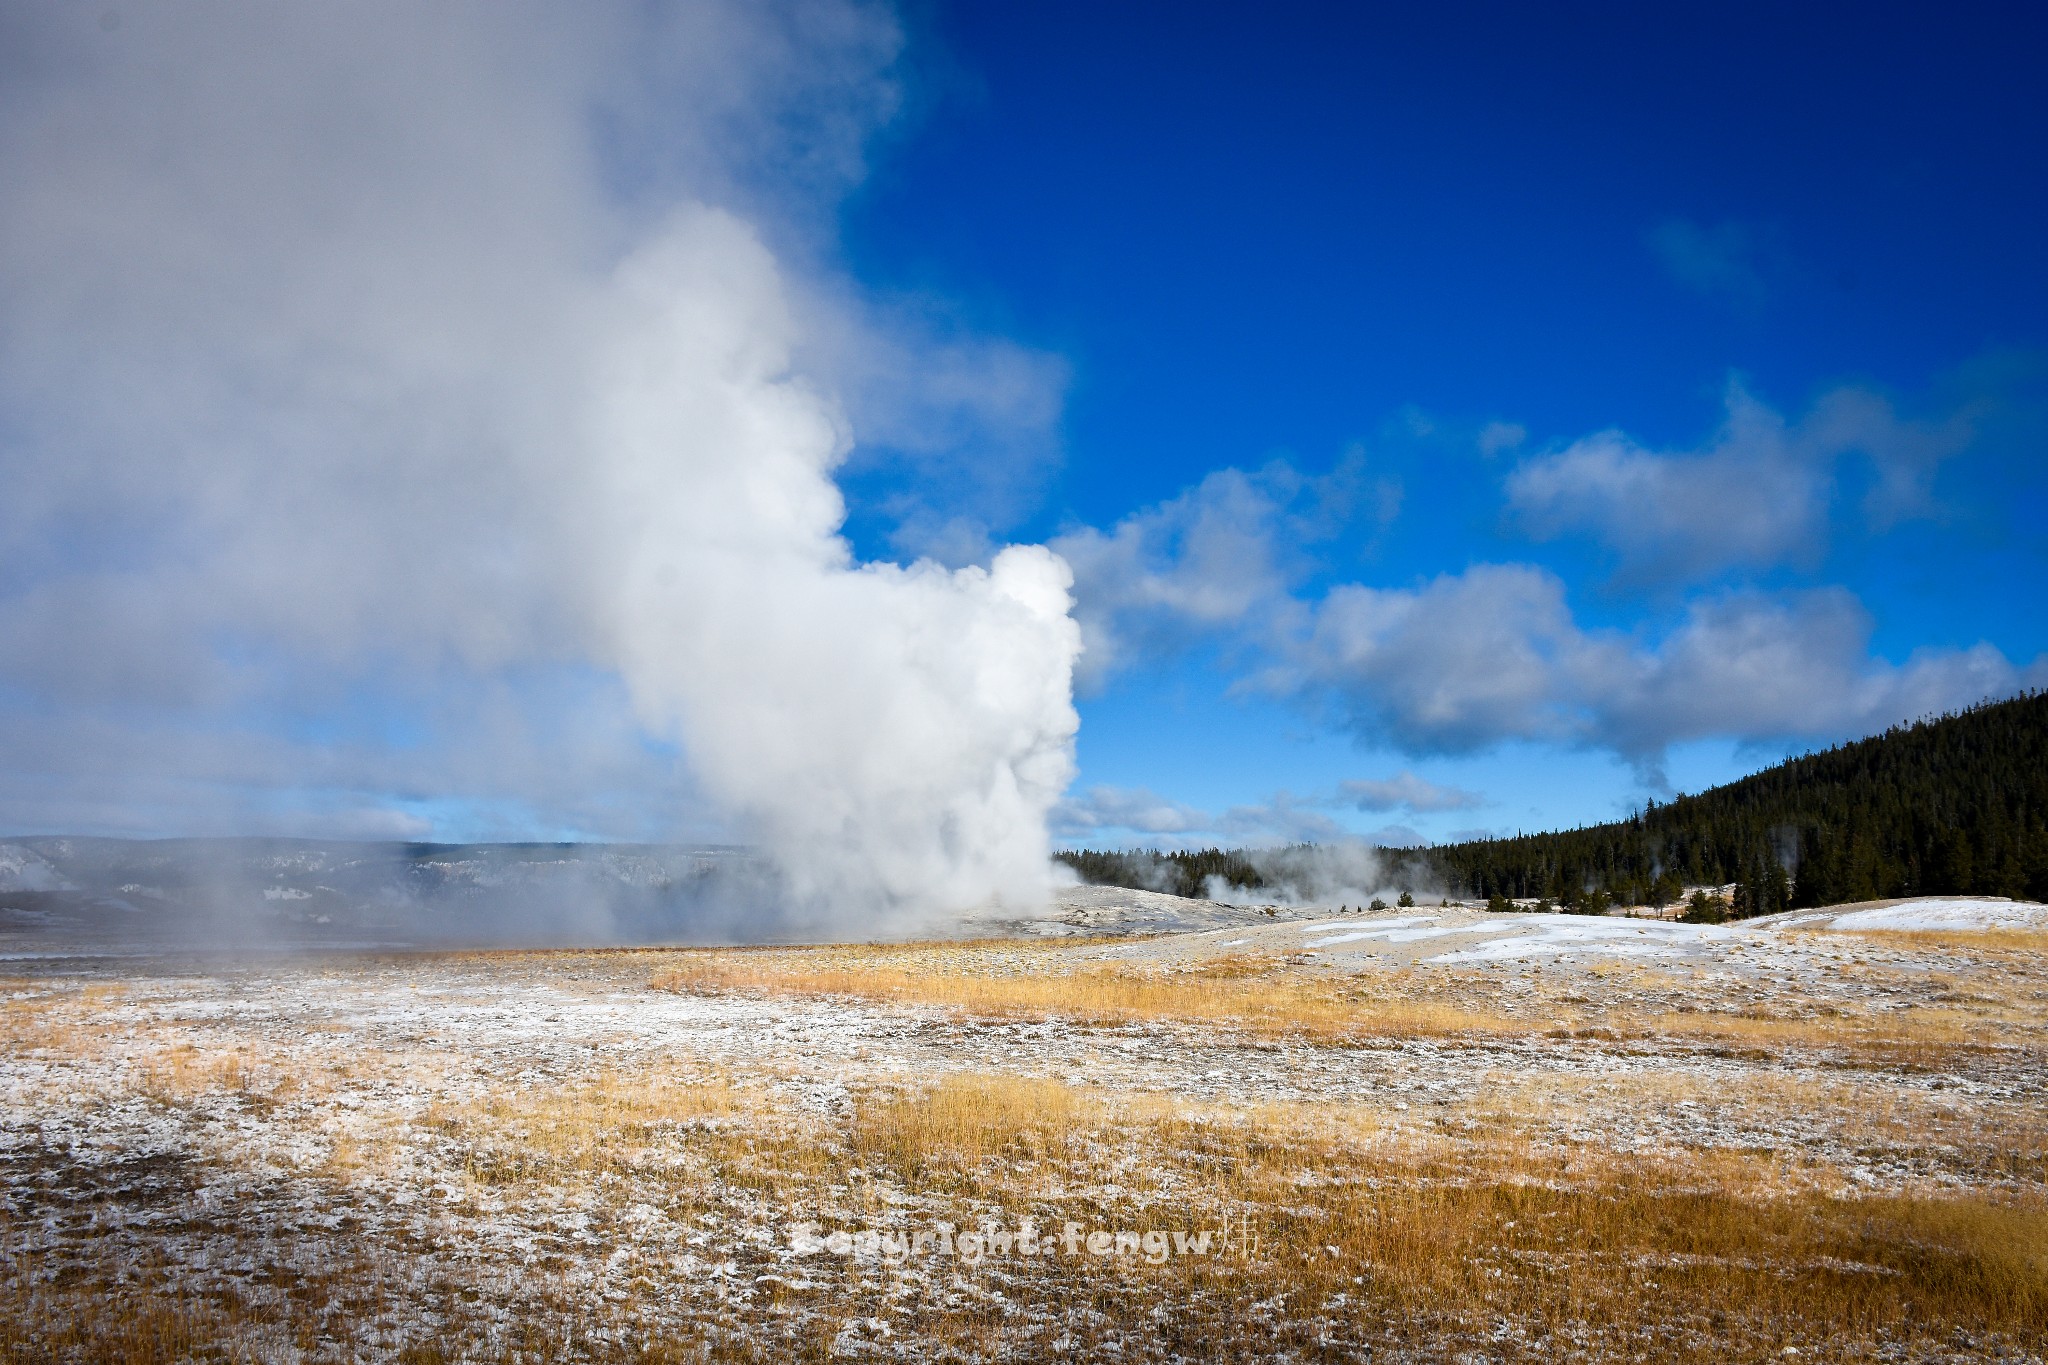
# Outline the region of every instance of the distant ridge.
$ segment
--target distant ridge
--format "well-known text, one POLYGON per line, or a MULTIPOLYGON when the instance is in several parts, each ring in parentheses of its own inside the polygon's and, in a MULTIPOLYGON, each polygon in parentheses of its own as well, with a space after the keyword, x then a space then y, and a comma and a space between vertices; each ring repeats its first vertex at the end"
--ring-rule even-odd
POLYGON ((700 941, 733 939, 773 920, 760 912, 767 873, 751 850, 729 845, 574 844, 440 844, 263 837, 132 839, 38 836, 0 841, 0 951, 13 944, 40 949, 53 942, 83 945, 273 948, 700 941))
MULTIPOLYGON (((1634 904, 1674 899, 1679 885, 1735 885, 1738 914, 1917 895, 1972 894, 2048 900, 2048 693, 2031 693, 1923 721, 1792 759, 1727 785, 1646 808, 1628 819, 1576 829, 1380 853, 1390 883, 1417 887, 1444 886, 1475 896, 1573 898, 1594 889, 1634 904)), ((1207 850, 1191 854, 1081 853, 1061 856, 1087 879, 1157 887, 1164 880, 1200 883, 1213 874, 1246 889, 1264 885, 1258 854, 1207 850)))

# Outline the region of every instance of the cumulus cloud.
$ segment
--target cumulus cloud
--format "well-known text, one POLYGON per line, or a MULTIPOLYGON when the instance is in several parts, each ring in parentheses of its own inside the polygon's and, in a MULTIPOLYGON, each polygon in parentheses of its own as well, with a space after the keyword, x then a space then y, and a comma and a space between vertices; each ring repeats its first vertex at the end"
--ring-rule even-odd
POLYGON ((1214 823, 1210 813, 1161 796, 1147 788, 1123 788, 1098 784, 1065 799, 1054 808, 1052 820, 1054 830, 1062 836, 1085 841, 1102 838, 1105 834, 1149 836, 1180 835, 1207 829, 1214 823))
POLYGON ((1733 594, 1693 604, 1680 625, 1661 639, 1632 651, 1630 668, 1586 697, 1598 740, 1629 756, 1654 755, 1673 742, 1713 735, 1749 740, 1844 737, 1874 732, 1888 725, 2011 693, 2048 680, 2048 658, 2021 669, 1988 643, 1961 650, 1924 649, 1897 665, 1870 655, 1872 619, 1853 595, 1837 587, 1780 596, 1733 594))
POLYGON ((1903 420, 1883 395, 1847 386, 1826 393, 1801 420, 1790 422, 1732 380, 1726 392, 1724 425, 1708 442, 1692 450, 1652 451, 1618 430, 1600 432, 1524 462, 1506 480, 1507 507, 1521 527, 1540 541, 1587 534, 1617 552, 1628 574, 1688 579, 1733 567, 1812 561, 1825 549, 1840 463, 1846 455, 1861 454, 1876 474, 1863 505, 1866 526, 1878 530, 1933 510, 1930 484, 1941 463, 1969 448, 1981 403, 1968 404, 1934 420, 1903 420))
MULTIPOLYGON (((1791 593, 1717 593, 1692 604, 1664 630, 1605 630, 1579 625, 1560 577, 1533 565, 1479 565, 1407 588, 1339 584, 1315 602, 1297 602, 1306 623, 1293 638, 1273 643, 1252 685, 1300 703, 1361 738, 1421 753, 1467 753, 1517 739, 1608 750, 1635 763, 1648 781, 1661 785, 1661 762, 1670 745, 1710 737, 1767 743, 1842 739, 2048 683, 2048 657, 2018 666, 1991 645, 1918 651, 1900 664, 1872 655, 1872 619, 1854 595, 1836 586, 1791 593)), ((1062 835, 1083 841, 1128 837, 1150 845, 1327 843, 1365 839, 1384 846, 1422 841, 1406 826, 1359 832, 1334 820, 1332 809, 1430 811, 1482 807, 1486 798, 1405 773, 1382 780, 1344 782, 1325 795, 1277 794, 1269 801, 1212 813, 1149 793, 1099 789, 1060 808, 1062 835)))
POLYGON ((1567 738, 1583 725, 1579 700, 1627 662, 1625 643, 1581 632, 1571 613, 1562 582, 1548 571, 1528 565, 1478 565, 1458 575, 1443 574, 1416 588, 1377 588, 1355 583, 1335 586, 1315 608, 1312 627, 1264 677, 1277 690, 1335 704, 1344 722, 1361 734, 1383 735, 1418 753, 1474 750, 1507 736, 1567 738))
POLYGON ((1771 564, 1789 557, 1810 557, 1819 549, 1829 491, 1825 473, 1795 447, 1782 418, 1736 385, 1730 385, 1725 426, 1703 450, 1683 452, 1650 452, 1619 431, 1601 432, 1520 465, 1505 482, 1509 508, 1522 526, 1539 540, 1587 532, 1619 551, 1630 565, 1683 577, 1735 564, 1771 564))
POLYGON ((1227 638, 1250 622, 1265 636, 1287 630, 1294 613, 1293 586, 1313 569, 1313 547, 1338 535, 1387 526, 1399 515, 1404 490, 1398 477, 1371 474, 1363 447, 1353 447, 1327 474, 1311 476, 1278 459, 1253 472, 1225 467, 1167 501, 1137 510, 1106 531, 1082 525, 1055 537, 1049 545, 1072 566, 1085 649, 1076 674, 1083 683, 1096 686, 1129 662, 1167 658, 1196 645, 1227 638))
POLYGON ((1469 809, 1485 805, 1487 801, 1481 794, 1430 782, 1407 770, 1390 778, 1377 780, 1348 780, 1339 784, 1336 798, 1362 811, 1384 811, 1406 809, 1417 813, 1469 809))
MULTIPOLYGON (((1172 800, 1147 789, 1095 786, 1060 803, 1053 812, 1053 831, 1069 842, 1166 849, 1212 845, 1262 847, 1312 843, 1357 842, 1362 836, 1324 813, 1331 800, 1324 796, 1301 798, 1282 790, 1265 802, 1236 805, 1216 813, 1172 800)), ((1413 832, 1402 827, 1391 831, 1396 840, 1416 841, 1413 832)))
POLYGON ((1216 813, 1173 800, 1145 788, 1092 787, 1061 802, 1054 810, 1052 824, 1055 833, 1072 844, 1163 849, 1219 845, 1249 848, 1289 847, 1302 844, 1404 846, 1428 842, 1410 826, 1394 824, 1371 830, 1355 830, 1327 813, 1336 808, 1382 811, 1402 806, 1417 811, 1461 808, 1479 800, 1470 794, 1431 785, 1408 773, 1388 784, 1345 783, 1335 790, 1301 796, 1282 790, 1263 802, 1244 803, 1216 813), (1378 803, 1371 788, 1395 786, 1403 799, 1378 803))
POLYGON ((2048 682, 2048 658, 2022 669, 1986 643, 1964 650, 1923 650, 1899 665, 1871 656, 1869 615, 1850 593, 1837 588, 1782 595, 1728 594, 1693 603, 1677 626, 1657 637, 1583 628, 1571 613, 1562 582, 1548 570, 1522 565, 1480 565, 1409 589, 1337 587, 1316 607, 1314 627, 1290 660, 1268 671, 1267 684, 1317 705, 1332 705, 1354 731, 1423 752, 1469 752, 1506 739, 1534 739, 1608 748, 1654 771, 1667 745, 1710 735, 1757 741, 1846 736, 2048 682))
POLYGON ((1043 433, 1058 402, 1059 366, 870 304, 814 267, 836 198, 860 178, 867 138, 896 108, 900 30, 887 10, 849 0, 696 1, 669 6, 126 6, 111 30, 90 11, 10 5, 0 48, 0 311, 0 725, 9 751, 0 815, 20 828, 62 819, 127 830, 493 828, 661 837, 715 827, 779 855, 795 905, 882 914, 1044 894, 1045 815, 1071 774, 1070 668, 1079 646, 1065 565, 1042 547, 1007 547, 964 567, 857 563, 839 531, 847 511, 835 480, 869 422, 898 452, 933 467, 1013 426, 1043 433))
MULTIPOLYGON (((1057 542, 1076 563, 1079 616, 1112 662, 1216 640, 1243 688, 1293 700, 1340 729, 1417 754, 1470 753, 1513 739, 1605 748, 1635 763, 1654 782, 1667 746, 1708 736, 1760 742, 1837 739, 2048 682, 2048 656, 2022 667, 1991 646, 1921 650, 1898 664, 1872 654, 1870 615, 1847 590, 1714 592, 1689 602, 1678 618, 1625 630, 1582 626, 1559 575, 1532 563, 1483 563, 1401 587, 1341 581, 1317 593, 1297 586, 1297 537, 1277 496, 1232 470, 1167 503, 1131 516, 1112 533, 1075 532, 1057 542)), ((1607 485, 1636 497, 1580 501, 1620 528, 1634 512, 1667 518, 1654 536, 1681 544, 1714 528, 1763 552, 1813 515, 1818 499, 1806 450, 1860 448, 1894 465, 1924 471, 1962 443, 1969 413, 1926 424, 1903 420, 1872 394, 1838 389, 1791 428, 1736 387, 1730 394, 1730 424, 1715 448, 1687 462, 1594 441, 1522 470, 1514 487, 1529 507, 1560 503, 1576 469, 1620 471, 1607 485), (1760 451, 1786 455, 1790 510, 1759 506, 1746 526, 1741 503, 1773 476, 1760 451), (1690 514, 1704 484, 1721 489, 1737 507, 1690 514)), ((1288 839, 1352 838, 1324 813, 1333 808, 1428 811, 1463 808, 1480 800, 1404 774, 1378 783, 1350 783, 1334 794, 1244 808, 1233 818, 1183 810, 1146 832, 1288 839)))
POLYGON ((1218 470, 1181 495, 1128 517, 1108 532, 1084 526, 1053 539, 1052 546, 1073 568, 1084 643, 1081 670, 1084 681, 1098 682, 1135 652, 1157 656, 1240 622, 1286 598, 1295 567, 1291 564, 1288 504, 1301 482, 1286 466, 1271 466, 1255 476, 1236 469, 1218 470))
MULTIPOLYGON (((1854 595, 1839 587, 1774 592, 1715 590, 1627 629, 1583 626, 1558 573, 1532 563, 1481 563, 1402 586, 1343 581, 1318 589, 1308 549, 1327 529, 1305 534, 1286 487, 1227 470, 1168 502, 1132 515, 1110 532, 1076 531, 1056 542, 1076 565, 1078 612, 1100 665, 1162 658, 1210 642, 1240 688, 1292 700, 1339 729, 1419 755, 1474 752, 1511 739, 1603 748, 1634 762, 1654 781, 1667 746, 1709 736, 1764 743, 1835 740, 2048 682, 2048 657, 2018 664, 1990 645, 1924 649, 1897 663, 1872 654, 1872 619, 1854 595)), ((1932 420, 1902 416, 1884 396, 1852 386, 1832 390, 1792 422, 1731 383, 1724 427, 1699 450, 1655 453, 1612 431, 1524 461, 1507 482, 1510 509, 1540 535, 1590 532, 1617 546, 1633 569, 1693 573, 1740 564, 1776 564, 1821 540, 1843 462, 1860 454, 1873 471, 1863 509, 1870 526, 1929 513, 1932 474, 1984 433, 2009 445, 2032 426, 2025 385, 2037 382, 2038 360, 2019 356, 1959 386, 1965 393, 1932 420)), ((1324 819, 1329 808, 1455 810, 1466 795, 1439 794, 1409 775, 1247 813, 1239 828, 1286 828, 1292 811, 1324 819)), ((1186 828, 1225 829, 1221 816, 1186 828)), ((1312 822, 1291 827, 1317 838, 1312 822)))

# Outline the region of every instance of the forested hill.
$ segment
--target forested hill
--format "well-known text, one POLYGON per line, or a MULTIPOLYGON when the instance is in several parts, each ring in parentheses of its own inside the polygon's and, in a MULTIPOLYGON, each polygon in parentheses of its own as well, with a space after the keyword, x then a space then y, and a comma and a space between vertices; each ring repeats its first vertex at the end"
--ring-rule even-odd
MULTIPOLYGON (((1396 884, 1447 886, 1470 895, 1574 899, 1590 888, 1636 903, 1669 901, 1681 885, 1738 885, 1735 910, 1744 914, 1904 895, 1969 893, 2048 899, 2048 692, 1975 707, 1797 758, 1730 784, 1647 808, 1628 819, 1598 826, 1381 854, 1396 884)), ((1197 856, 1241 885, 1256 885, 1261 855, 1169 855, 1169 864, 1197 856)), ((1090 880, 1112 880, 1125 854, 1069 856, 1090 880)))

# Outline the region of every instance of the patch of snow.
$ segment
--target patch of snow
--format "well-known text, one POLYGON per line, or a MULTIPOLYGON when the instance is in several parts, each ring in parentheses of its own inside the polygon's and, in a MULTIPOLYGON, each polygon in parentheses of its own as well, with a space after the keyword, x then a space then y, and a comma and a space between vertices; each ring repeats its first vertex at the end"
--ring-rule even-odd
POLYGON ((1709 944, 1725 944, 1744 937, 1750 931, 1716 926, 1650 921, 1619 921, 1583 916, 1499 916, 1499 926, 1510 931, 1507 935, 1430 959, 1440 963, 1498 961, 1541 954, 1596 953, 1612 955, 1666 957, 1680 956, 1709 944))
POLYGON ((1311 941, 1305 947, 1316 948, 1364 940, 1377 940, 1393 943, 1402 943, 1454 934, 1490 932, 1495 926, 1484 923, 1471 923, 1456 925, 1441 925, 1425 922, 1415 927, 1397 926, 1392 925, 1359 930, 1311 941))
MULTIPOLYGON (((1381 918, 1362 922, 1367 930, 1373 931, 1434 922, 1436 916, 1419 915, 1381 918)), ((1341 919, 1314 921, 1298 926, 1302 933, 1312 933, 1336 928, 1351 929, 1362 924, 1358 919, 1341 919)))
POLYGON ((1975 930, 2005 928, 2048 929, 2048 905, 2014 902, 2002 899, 1943 899, 1912 900, 1901 904, 1851 912, 1834 917, 1828 927, 1837 930, 1975 930))

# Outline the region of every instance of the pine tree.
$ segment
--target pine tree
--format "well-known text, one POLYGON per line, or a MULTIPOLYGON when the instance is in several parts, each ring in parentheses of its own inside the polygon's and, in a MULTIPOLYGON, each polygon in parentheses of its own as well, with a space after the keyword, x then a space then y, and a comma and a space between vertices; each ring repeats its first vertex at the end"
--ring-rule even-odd
MULTIPOLYGON (((1381 872, 1397 885, 1443 885, 1464 896, 1557 899, 1583 911, 1589 889, 1651 899, 1678 895, 1684 885, 1737 885, 1737 912, 1756 915, 1791 908, 1918 894, 2000 894, 2048 900, 2048 693, 2030 693, 1805 755, 1722 787, 1655 803, 1609 825, 1428 848, 1380 850, 1381 872)), ((1266 885, 1254 861, 1242 853, 1210 849, 1177 853, 1083 851, 1059 854, 1088 881, 1203 895, 1212 877, 1243 890, 1266 885)))

